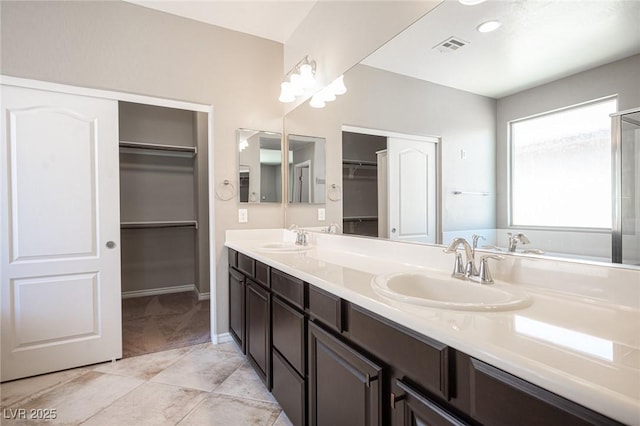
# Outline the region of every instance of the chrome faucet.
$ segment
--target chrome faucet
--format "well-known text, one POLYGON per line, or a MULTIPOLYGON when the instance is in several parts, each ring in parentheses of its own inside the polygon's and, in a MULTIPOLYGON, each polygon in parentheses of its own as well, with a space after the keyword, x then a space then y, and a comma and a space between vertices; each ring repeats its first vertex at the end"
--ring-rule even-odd
POLYGON ((479 239, 484 237, 477 235, 473 235, 473 246, 469 244, 467 240, 460 237, 454 239, 444 251, 446 253, 455 253, 455 258, 454 269, 451 276, 458 279, 469 280, 483 284, 491 284, 494 282, 488 266, 488 259, 500 260, 504 257, 497 255, 485 255, 481 257, 479 264, 479 271, 476 266, 475 261, 475 251, 479 239), (463 263, 461 254, 456 250, 461 244, 464 249, 466 257, 465 263, 463 263))
POLYGON ((515 252, 517 247, 518 243, 525 244, 529 244, 530 242, 531 241, 527 238, 525 234, 521 233, 514 235, 512 233, 508 233, 508 251, 511 252, 515 252))
POLYGON ((296 229, 295 231, 297 234, 295 245, 307 246, 308 244, 308 233, 302 229, 296 229))
POLYGON ((341 226, 339 224, 335 223, 331 223, 326 229, 326 233, 337 233, 341 228, 341 226))
POLYGON ((446 253, 455 253, 455 260, 454 269, 451 276, 457 278, 465 279, 475 272, 474 251, 466 239, 459 237, 454 239, 444 251, 446 253), (464 264, 462 261, 462 254, 457 252, 457 248, 462 245, 464 249, 466 258, 464 264))

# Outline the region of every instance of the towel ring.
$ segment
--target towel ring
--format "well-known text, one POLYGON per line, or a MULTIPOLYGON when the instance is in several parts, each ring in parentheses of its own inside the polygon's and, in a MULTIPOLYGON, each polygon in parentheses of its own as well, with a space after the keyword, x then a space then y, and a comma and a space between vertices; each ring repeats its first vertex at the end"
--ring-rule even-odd
POLYGON ((218 185, 215 190, 217 198, 223 201, 227 201, 233 198, 235 194, 235 188, 229 180, 226 179, 218 185))
POLYGON ((340 185, 332 184, 328 191, 328 198, 332 201, 337 201, 341 200, 341 189, 340 185))

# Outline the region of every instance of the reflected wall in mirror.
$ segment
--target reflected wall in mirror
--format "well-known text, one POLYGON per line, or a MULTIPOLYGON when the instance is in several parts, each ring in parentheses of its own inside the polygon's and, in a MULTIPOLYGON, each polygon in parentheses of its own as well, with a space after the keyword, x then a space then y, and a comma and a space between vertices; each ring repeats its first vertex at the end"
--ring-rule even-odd
POLYGON ((326 183, 325 162, 325 138, 313 137, 289 134, 287 138, 288 142, 288 156, 289 178, 288 185, 289 203, 316 204, 325 204, 326 183))
POLYGON ((245 129, 237 129, 238 161, 238 186, 239 202, 244 203, 280 203, 282 199, 282 135, 278 133, 245 129))
MULTIPOLYGON (((287 131, 310 132, 326 135, 329 179, 339 179, 342 161, 341 150, 343 125, 440 138, 441 176, 438 184, 441 197, 438 213, 442 231, 439 241, 445 243, 458 236, 470 239, 473 234, 484 235, 478 246, 496 246, 505 252, 509 245, 508 234, 524 233, 530 242, 516 247, 517 252, 610 262, 612 249, 611 229, 516 227, 510 221, 510 152, 509 127, 511 122, 600 99, 615 97, 618 111, 640 107, 640 95, 637 71, 640 67, 640 34, 634 19, 640 14, 640 2, 592 1, 578 12, 570 3, 555 1, 526 2, 518 1, 487 2, 469 7, 452 1, 444 2, 395 39, 346 73, 344 77, 349 92, 325 109, 316 111, 303 104, 284 118, 287 131), (503 24, 495 33, 477 34, 476 25, 489 18, 499 18, 503 24), (437 46, 453 35, 469 43, 455 51, 444 53, 437 46), (576 23, 575 19, 598 23, 597 28, 576 23), (618 38, 625 38, 622 44, 609 42, 618 38), (596 16, 606 16, 606 24, 596 16), (425 45, 435 47, 425 52, 425 45)), ((341 209, 331 210, 328 204, 328 220, 339 220, 346 216, 341 209)), ((551 191, 565 182, 558 182, 542 191, 551 191)), ((598 203, 612 203, 612 199, 601 199, 598 203)), ((549 210, 561 208, 550 204, 549 210)))

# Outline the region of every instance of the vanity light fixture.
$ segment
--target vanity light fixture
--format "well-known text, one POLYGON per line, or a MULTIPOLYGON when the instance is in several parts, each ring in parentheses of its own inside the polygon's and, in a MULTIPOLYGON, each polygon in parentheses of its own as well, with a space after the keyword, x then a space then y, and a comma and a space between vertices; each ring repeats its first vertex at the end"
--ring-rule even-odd
POLYGON ((477 31, 481 32, 482 33, 486 33, 494 31, 499 28, 502 24, 500 21, 496 20, 492 20, 484 22, 477 27, 477 31))
POLYGON ((469 6, 476 5, 484 2, 487 0, 458 0, 461 4, 469 6))
POLYGON ((281 92, 279 98, 279 102, 287 103, 295 101, 296 97, 304 95, 307 90, 314 88, 316 82, 315 77, 316 67, 316 63, 314 60, 310 60, 308 56, 305 56, 302 60, 297 63, 285 76, 284 80, 281 84, 281 92))
POLYGON ((309 104, 315 108, 322 108, 326 106, 326 102, 330 102, 335 100, 337 96, 346 93, 347 89, 344 83, 344 78, 342 74, 340 77, 339 77, 327 86, 313 96, 309 104))

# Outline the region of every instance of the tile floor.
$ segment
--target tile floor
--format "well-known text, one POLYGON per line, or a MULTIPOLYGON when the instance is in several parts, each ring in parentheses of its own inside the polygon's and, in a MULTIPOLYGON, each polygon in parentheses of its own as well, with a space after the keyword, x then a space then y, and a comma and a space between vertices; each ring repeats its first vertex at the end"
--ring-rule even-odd
POLYGON ((227 426, 256 425, 292 425, 234 343, 216 345, 207 343, 123 359, 114 363, 106 363, 0 384, 2 414, 0 425, 103 425, 107 426, 130 425, 223 425, 227 426), (27 417, 37 409, 56 410, 56 420, 15 419, 23 412, 27 417))

